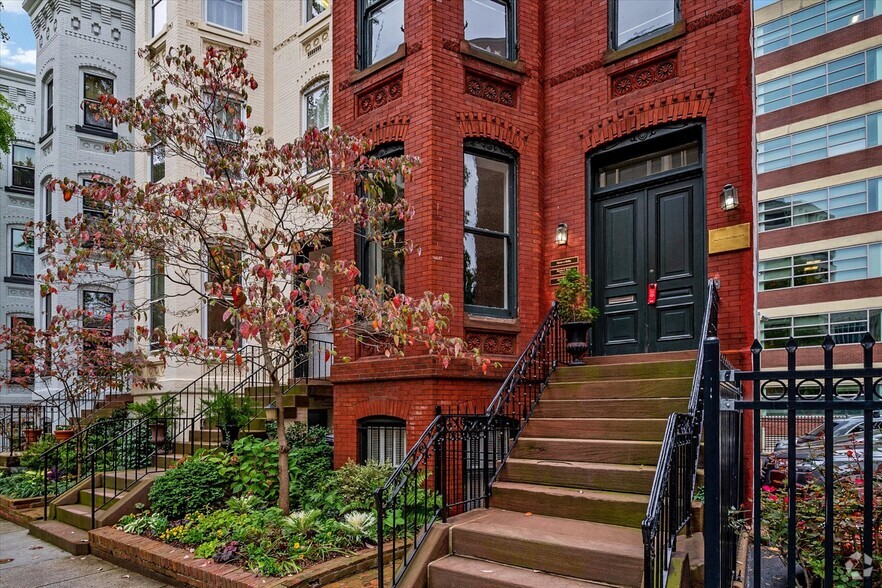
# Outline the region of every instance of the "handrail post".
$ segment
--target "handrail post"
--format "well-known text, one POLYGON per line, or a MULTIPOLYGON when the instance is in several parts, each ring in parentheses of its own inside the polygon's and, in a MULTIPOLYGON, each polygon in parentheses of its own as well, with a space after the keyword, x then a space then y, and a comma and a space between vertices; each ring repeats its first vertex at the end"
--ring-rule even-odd
POLYGON ((705 504, 709 506, 704 512, 705 586, 721 586, 721 507, 720 437, 720 340, 714 336, 707 339, 704 345, 703 383, 705 398, 704 411, 705 427, 705 504))
MULTIPOLYGON (((442 497, 441 514, 442 522, 446 523, 448 515, 448 498, 445 463, 447 458, 446 453, 446 434, 447 425, 446 421, 443 417, 438 420, 440 429, 438 437, 436 440, 435 457, 435 464, 434 464, 436 483, 439 488, 442 497)), ((441 406, 436 406, 436 416, 441 418, 442 414, 441 406)))
MULTIPOLYGON (((377 538, 378 560, 378 587, 384 588, 384 560, 383 547, 384 539, 383 534, 384 530, 383 526, 384 512, 383 487, 379 487, 375 492, 375 502, 377 513, 377 538)), ((395 553, 392 552, 392 557, 394 561, 395 553)))
POLYGON ((93 453, 91 463, 91 494, 92 498, 91 503, 91 529, 95 529, 95 506, 97 502, 95 495, 96 483, 95 479, 96 475, 96 455, 93 453))

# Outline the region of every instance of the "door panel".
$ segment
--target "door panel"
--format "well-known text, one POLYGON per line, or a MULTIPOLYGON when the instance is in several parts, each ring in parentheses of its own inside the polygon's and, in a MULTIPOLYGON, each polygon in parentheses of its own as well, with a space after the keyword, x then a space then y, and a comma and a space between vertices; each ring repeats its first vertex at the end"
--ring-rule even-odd
POLYGON ((625 194, 599 199, 594 202, 592 234, 595 302, 601 311, 601 319, 595 330, 595 354, 602 355, 694 349, 698 343, 697 335, 703 315, 706 265, 705 246, 705 203, 701 191, 701 178, 635 189, 625 194), (656 283, 656 303, 649 304, 648 287, 656 283))

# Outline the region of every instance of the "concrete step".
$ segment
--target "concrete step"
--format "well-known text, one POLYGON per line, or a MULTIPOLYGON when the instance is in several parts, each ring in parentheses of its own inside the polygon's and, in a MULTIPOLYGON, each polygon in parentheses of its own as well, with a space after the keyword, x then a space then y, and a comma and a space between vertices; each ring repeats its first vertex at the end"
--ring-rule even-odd
POLYGON ((491 508, 481 518, 451 528, 452 551, 455 555, 491 561, 507 565, 590 581, 607 582, 613 580, 620 586, 641 587, 643 571, 643 549, 642 532, 638 529, 536 515, 526 517, 524 513, 507 511, 491 508))
POLYGON ((70 504, 68 505, 57 505, 55 510, 56 514, 56 520, 86 531, 91 530, 91 520, 92 506, 81 504, 70 504))
POLYGON ((35 537, 58 547, 76 556, 88 555, 90 551, 87 531, 56 520, 41 520, 32 522, 28 525, 29 533, 35 537))
POLYGON ((114 504, 123 498, 126 494, 126 492, 113 488, 100 487, 95 489, 94 493, 89 489, 80 490, 78 497, 79 504, 90 506, 94 503, 99 509, 105 505, 110 505, 114 504))
POLYGON ((692 385, 692 377, 679 378, 616 380, 607 380, 580 382, 551 382, 543 392, 542 400, 576 400, 599 399, 635 398, 681 397, 689 397, 692 385))
POLYGON ((648 353, 641 354, 619 355, 600 356, 583 358, 582 362, 588 365, 602 365, 625 364, 631 364, 638 361, 643 363, 666 362, 684 360, 690 360, 694 362, 697 356, 697 351, 693 350, 687 350, 685 351, 679 351, 648 353))
POLYGON ((493 486, 490 504, 494 508, 561 518, 580 520, 627 527, 639 528, 646 513, 648 502, 648 495, 575 489, 541 485, 506 482, 497 482, 493 486))
POLYGON ((553 400, 542 398, 538 404, 533 416, 540 418, 599 418, 606 417, 613 418, 626 416, 630 418, 667 418, 672 412, 686 412, 688 405, 688 398, 630 398, 611 400, 553 400))
POLYGON ((610 585, 603 585, 580 580, 536 572, 527 569, 504 565, 492 562, 456 556, 448 556, 431 562, 428 567, 428 588, 535 588, 540 586, 544 588, 608 588, 610 585))
POLYGON ((661 442, 584 439, 557 439, 521 437, 512 451, 511 457, 517 459, 618 464, 645 465, 656 466, 661 448, 661 442))
POLYGON ((499 477, 500 481, 618 492, 624 492, 648 495, 651 490, 656 468, 652 466, 644 466, 619 464, 547 461, 509 458, 505 463, 499 477))
MULTIPOLYGON (((216 427, 212 429, 198 429, 190 431, 190 439, 197 443, 210 443, 214 448, 218 445, 222 439, 222 435, 216 427)), ((266 438, 266 432, 262 423, 266 422, 261 418, 261 425, 259 429, 252 423, 248 430, 240 431, 239 438, 251 435, 257 437, 262 438, 266 438)))
POLYGON ((3 453, 0 453, 0 468, 10 468, 18 466, 20 458, 20 452, 12 453, 7 452, 3 453))
POLYGON ((682 359, 666 361, 647 362, 642 360, 642 356, 632 356, 632 358, 641 357, 641 359, 632 359, 632 363, 620 363, 612 364, 559 367, 552 376, 552 382, 603 380, 640 379, 650 378, 654 379, 691 377, 695 371, 695 359, 682 359))
MULTIPOLYGON (((523 436, 530 437, 584 439, 609 439, 655 441, 659 441, 663 439, 668 418, 648 419, 618 418, 539 418, 533 417, 528 421, 523 432, 523 436)), ((540 406, 545 402, 544 398, 540 402, 540 406)))
POLYGON ((157 469, 162 470, 167 470, 178 462, 183 460, 189 455, 185 453, 169 453, 167 454, 160 454, 155 457, 155 461, 157 469))

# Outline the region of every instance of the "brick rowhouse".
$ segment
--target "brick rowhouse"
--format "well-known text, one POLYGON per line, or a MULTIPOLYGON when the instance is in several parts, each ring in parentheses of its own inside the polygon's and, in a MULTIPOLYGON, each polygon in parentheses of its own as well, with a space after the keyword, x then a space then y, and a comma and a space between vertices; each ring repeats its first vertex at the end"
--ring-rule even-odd
MULTIPOLYGON (((704 243, 706 230, 752 222, 752 173, 751 16, 748 2, 679 1, 680 16, 668 31, 625 49, 611 50, 606 0, 516 1, 517 60, 511 61, 483 52, 465 41, 463 1, 404 1, 404 44, 381 62, 359 70, 359 2, 334 3, 333 120, 345 130, 371 137, 377 145, 403 143, 404 152, 422 160, 404 190, 417 215, 405 225, 406 237, 422 247, 422 255, 406 258, 406 292, 414 296, 424 291, 449 292, 455 309, 450 334, 463 337, 503 366, 483 377, 464 361, 443 370, 436 359, 420 356, 395 359, 363 356, 355 342, 337 340, 338 352, 354 361, 334 364, 335 465, 359 458, 357 423, 364 417, 387 416, 405 420, 407 446, 416 441, 434 415, 435 406, 471 402, 483 409, 554 300, 548 267, 552 260, 577 256, 580 270, 591 272, 590 193, 589 158, 615 143, 652 137, 657 129, 694 125, 702 129, 703 183, 707 226, 694 227, 704 243), (463 263, 463 144, 472 139, 484 139, 516 154, 516 315, 506 319, 470 315, 464 311, 463 263), (721 211, 720 191, 728 183, 739 190, 741 205, 733 211, 721 211), (566 246, 554 244, 557 224, 567 223, 569 236, 566 246)), ((743 358, 754 336, 753 255, 750 248, 707 256, 706 277, 718 277, 721 283, 720 336, 731 359, 743 358)), ((335 255, 354 259, 358 244, 352 227, 337 226, 333 235, 335 255)))

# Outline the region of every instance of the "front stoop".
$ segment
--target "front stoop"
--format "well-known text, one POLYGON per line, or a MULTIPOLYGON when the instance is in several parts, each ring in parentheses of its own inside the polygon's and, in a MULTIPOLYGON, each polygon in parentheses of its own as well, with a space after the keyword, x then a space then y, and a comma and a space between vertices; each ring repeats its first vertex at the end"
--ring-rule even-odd
MULTIPOLYGON (((612 586, 638 588, 642 587, 644 548, 640 526, 644 519, 668 416, 673 412, 686 411, 695 367, 694 351, 591 359, 586 366, 558 368, 492 489, 489 509, 470 513, 472 520, 450 526, 448 554, 428 564, 428 588, 579 587, 612 586)), ((688 586, 690 559, 678 562, 680 573, 674 574, 676 587, 688 586)))

